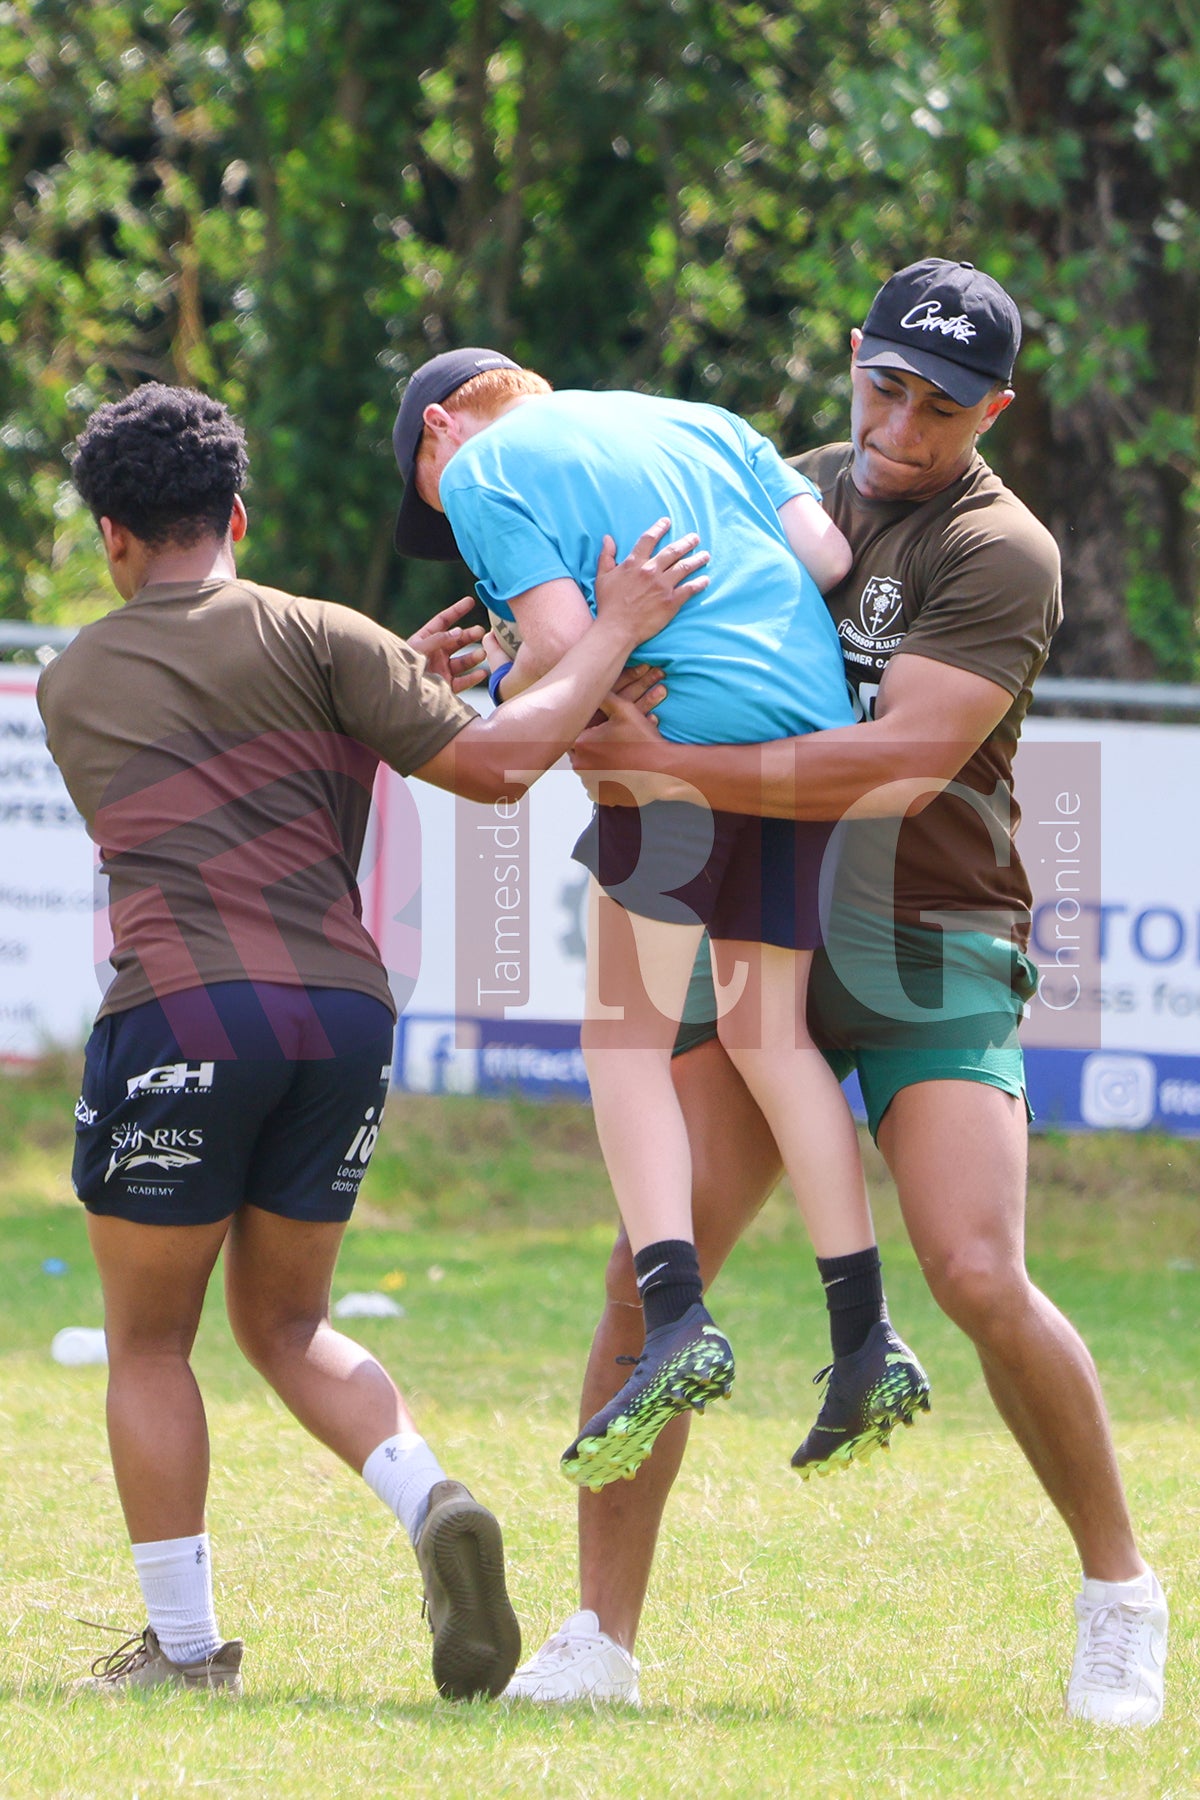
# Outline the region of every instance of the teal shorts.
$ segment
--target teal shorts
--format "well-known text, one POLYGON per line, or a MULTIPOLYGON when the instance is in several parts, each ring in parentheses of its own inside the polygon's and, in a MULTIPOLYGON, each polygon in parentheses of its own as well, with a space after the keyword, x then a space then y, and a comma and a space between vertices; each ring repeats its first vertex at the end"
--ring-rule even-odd
MULTIPOLYGON (((1018 1024, 1037 987, 1037 970, 1028 957, 1008 940, 979 933, 896 927, 867 915, 839 919, 824 947, 814 953, 808 996, 808 1027, 840 1081, 856 1070, 873 1138, 895 1094, 905 1087, 932 1080, 973 1080, 1027 1100, 1018 1024)), ((675 1047, 678 1056, 717 1036, 717 1009, 707 941, 700 946, 675 1047)))

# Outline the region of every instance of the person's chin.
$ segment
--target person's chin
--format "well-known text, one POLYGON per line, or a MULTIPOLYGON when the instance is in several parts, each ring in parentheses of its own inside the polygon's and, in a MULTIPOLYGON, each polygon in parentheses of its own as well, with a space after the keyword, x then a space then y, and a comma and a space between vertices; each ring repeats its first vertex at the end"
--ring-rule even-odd
POLYGON ((858 484, 865 497, 882 500, 898 500, 910 497, 922 487, 923 471, 912 464, 895 460, 874 449, 868 449, 861 458, 862 481, 858 484))

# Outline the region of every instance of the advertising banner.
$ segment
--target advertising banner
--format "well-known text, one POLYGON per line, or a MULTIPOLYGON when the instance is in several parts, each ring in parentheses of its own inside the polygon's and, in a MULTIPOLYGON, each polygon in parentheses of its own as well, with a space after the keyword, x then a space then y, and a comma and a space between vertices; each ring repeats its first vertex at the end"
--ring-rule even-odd
POLYGON ((0 1060, 30 1061, 57 1047, 81 1043, 98 1002, 93 967, 93 850, 46 747, 35 700, 36 668, 0 665, 0 1060))
MULTIPOLYGON (((1039 1123, 1067 1127, 1200 1132, 1200 841, 1162 794, 1200 791, 1200 727, 1032 718, 1026 721, 1015 783, 1023 815, 1017 841, 1034 890, 1032 955, 1041 982, 1023 1027, 1030 1096, 1039 1123)), ((424 929, 420 972, 398 1037, 396 1080, 414 1091, 496 1092, 497 1082, 544 1093, 586 1096, 582 1062, 566 1058, 562 1024, 580 1019, 584 995, 584 875, 569 850, 590 815, 589 803, 569 769, 554 769, 531 793, 504 841, 522 861, 523 888, 480 887, 479 820, 501 844, 488 811, 419 787, 414 790, 422 825, 424 929), (529 948, 502 973, 512 977, 512 990, 485 994, 480 967, 502 963, 502 951, 519 944, 529 948)))
MULTIPOLYGON (((1068 1127, 1200 1132, 1200 841, 1178 796, 1200 792, 1200 727, 1033 718, 1027 722, 1017 765, 1021 852, 1035 890, 1032 954, 1042 983, 1023 1027, 1031 1099, 1040 1122, 1068 1127)), ((516 806, 480 807, 381 770, 360 877, 365 921, 381 948, 402 1016, 397 1038, 395 1080, 412 1091, 587 1097, 578 1025, 583 1010, 586 877, 569 853, 590 815, 590 803, 566 765, 554 769, 516 806)), ((107 942, 105 913, 94 901, 93 850, 45 748, 31 668, 0 666, 0 1060, 25 1060, 82 1041, 98 1003, 107 942)))
POLYGON ((1200 781, 1200 727, 1035 718, 1028 722, 1016 765, 1016 788, 1026 812, 1019 840, 1035 889, 1031 952, 1040 967, 1043 989, 1032 1007, 1026 1042, 1031 1099, 1042 1122, 1064 1126, 1194 1133, 1200 1131, 1200 839, 1191 824, 1190 797, 1200 781), (1025 782, 1033 773, 1040 817, 1055 818, 1054 797, 1063 792, 1079 802, 1073 816, 1051 832, 1030 824, 1025 782), (1047 984, 1053 1005, 1064 1009, 1047 1021, 1047 984), (1100 836, 1098 880, 1093 838, 1100 836), (1074 1010, 1080 1030, 1064 1024, 1074 1010), (1088 771, 1089 751, 1099 765, 1088 771))

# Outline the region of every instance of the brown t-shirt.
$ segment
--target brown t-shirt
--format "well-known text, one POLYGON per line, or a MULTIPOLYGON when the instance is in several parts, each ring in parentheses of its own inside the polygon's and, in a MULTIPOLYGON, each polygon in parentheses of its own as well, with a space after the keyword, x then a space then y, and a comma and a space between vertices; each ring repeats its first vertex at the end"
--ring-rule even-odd
POLYGON ((959 481, 923 503, 871 501, 859 494, 851 479, 852 445, 838 443, 791 459, 822 491, 824 504, 851 544, 854 559, 850 575, 825 597, 841 639, 848 678, 868 718, 880 680, 893 653, 913 653, 978 674, 1010 692, 1014 703, 995 730, 963 767, 951 788, 897 828, 895 821, 856 823, 846 832, 839 869, 839 898, 870 910, 890 909, 894 865, 894 916, 900 924, 934 926, 938 913, 963 914, 962 926, 1008 936, 1011 921, 1022 945, 1028 940, 1030 888, 1012 840, 1020 815, 1012 793, 1012 762, 1031 691, 1062 615, 1059 553, 1051 535, 977 454, 959 481))
POLYGON ((98 1016, 196 985, 246 979, 364 991, 395 1010, 377 949, 363 925, 356 878, 377 767, 381 759, 404 775, 429 760, 476 716, 406 643, 346 606, 295 597, 236 579, 149 585, 120 608, 84 629, 43 673, 37 691, 50 751, 99 851, 108 882, 114 976, 98 1016))

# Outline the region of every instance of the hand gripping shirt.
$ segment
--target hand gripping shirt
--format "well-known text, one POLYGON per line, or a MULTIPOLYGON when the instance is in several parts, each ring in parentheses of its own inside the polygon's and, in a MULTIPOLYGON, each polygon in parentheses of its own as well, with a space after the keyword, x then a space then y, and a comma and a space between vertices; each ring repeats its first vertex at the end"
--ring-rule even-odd
POLYGON ((540 583, 566 577, 575 582, 595 611, 594 579, 605 533, 614 536, 619 560, 657 517, 669 516, 673 538, 694 530, 711 556, 708 588, 688 601, 665 629, 639 646, 635 655, 664 669, 668 697, 657 710, 663 736, 686 743, 756 742, 851 722, 850 707, 837 639, 819 591, 790 548, 777 509, 795 495, 818 493, 812 484, 785 464, 772 445, 735 416, 716 407, 636 394, 569 391, 528 399, 467 440, 441 475, 440 496, 461 553, 477 578, 479 596, 489 609, 511 620, 511 601, 540 583))
POLYGON ((367 992, 395 1011, 380 953, 363 925, 356 879, 376 771, 382 759, 404 775, 428 761, 476 716, 405 642, 346 606, 290 596, 237 579, 153 585, 81 632, 39 678, 38 697, 50 751, 99 851, 108 884, 114 972, 99 1017, 192 987, 235 979, 367 992))
POLYGON ((924 502, 871 501, 859 494, 851 479, 852 445, 838 443, 793 459, 822 491, 824 504, 851 544, 855 559, 850 573, 826 598, 863 716, 870 716, 880 682, 893 654, 914 654, 975 673, 1007 690, 1014 697, 1007 713, 946 790, 912 818, 855 823, 845 832, 838 872, 838 901, 866 911, 892 911, 897 924, 937 928, 943 922, 1028 943, 1030 888, 1013 840, 1021 814, 1012 793, 1012 764, 1031 691, 1062 615, 1059 552, 1050 534, 977 453, 958 482, 924 502))

